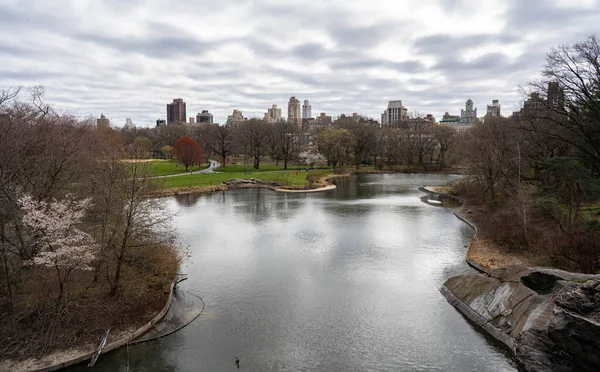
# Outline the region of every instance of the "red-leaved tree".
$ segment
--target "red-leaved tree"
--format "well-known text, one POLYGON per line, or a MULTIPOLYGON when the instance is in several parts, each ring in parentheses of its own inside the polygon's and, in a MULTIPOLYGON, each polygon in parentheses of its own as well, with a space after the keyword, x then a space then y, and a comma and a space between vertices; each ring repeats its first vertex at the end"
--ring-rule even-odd
POLYGON ((185 166, 187 171, 189 166, 195 163, 199 164, 203 162, 204 158, 204 152, 201 146, 193 139, 187 136, 185 136, 180 138, 176 141, 172 151, 173 156, 177 157, 185 166))

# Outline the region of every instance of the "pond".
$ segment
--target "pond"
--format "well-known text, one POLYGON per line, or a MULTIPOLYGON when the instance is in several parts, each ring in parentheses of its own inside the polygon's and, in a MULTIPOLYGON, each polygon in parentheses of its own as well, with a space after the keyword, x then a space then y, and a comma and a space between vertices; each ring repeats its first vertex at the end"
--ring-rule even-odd
POLYGON ((94 370, 111 371, 129 371, 233 371, 235 356, 241 360, 241 370, 254 371, 508 371, 517 370, 507 351, 477 330, 450 305, 438 291, 448 276, 474 272, 464 263, 466 248, 473 236, 473 230, 454 216, 451 210, 426 203, 419 186, 445 183, 457 177, 449 175, 362 175, 339 181, 337 189, 314 194, 285 194, 263 189, 245 189, 202 195, 184 195, 167 199, 168 206, 178 213, 175 221, 180 243, 189 250, 190 256, 182 270, 190 278, 180 284, 181 289, 200 295, 206 306, 199 318, 183 330, 159 340, 134 346, 101 356, 94 370))

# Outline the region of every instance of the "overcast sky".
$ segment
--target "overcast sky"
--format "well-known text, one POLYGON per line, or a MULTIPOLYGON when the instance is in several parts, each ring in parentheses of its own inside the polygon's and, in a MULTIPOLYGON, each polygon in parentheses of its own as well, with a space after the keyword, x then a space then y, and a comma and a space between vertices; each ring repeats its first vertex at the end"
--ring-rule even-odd
POLYGON ((323 111, 331 115, 356 112, 379 120, 388 100, 401 100, 410 112, 431 113, 440 118, 445 111, 458 114, 468 98, 473 99, 481 117, 493 99, 499 99, 505 116, 513 111, 522 99, 517 87, 539 76, 547 52, 554 46, 575 43, 600 30, 600 0, 507 0, 501 1, 471 0, 285 0, 146 0, 0 0, 0 87, 42 85, 46 87, 46 99, 55 106, 83 117, 105 114, 113 125, 122 126, 128 117, 138 126, 154 125, 156 118, 166 118, 165 104, 180 96, 186 101, 188 118, 207 108, 219 123, 235 108, 242 110, 245 116, 261 116, 274 103, 287 115, 287 103, 291 95, 310 100, 314 116, 323 111))

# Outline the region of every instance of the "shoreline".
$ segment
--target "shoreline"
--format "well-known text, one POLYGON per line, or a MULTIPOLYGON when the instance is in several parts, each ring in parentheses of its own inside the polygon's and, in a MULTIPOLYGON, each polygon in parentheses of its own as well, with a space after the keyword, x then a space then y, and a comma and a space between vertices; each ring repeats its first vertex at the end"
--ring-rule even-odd
MULTIPOLYGON (((58 370, 91 360, 97 350, 98 346, 89 344, 81 348, 75 348, 68 350, 57 351, 40 358, 28 359, 13 363, 6 360, 0 363, 0 367, 17 372, 49 372, 58 370), (86 348, 91 346, 91 351, 86 348)), ((171 306, 176 280, 171 283, 169 293, 166 303, 160 311, 148 322, 139 328, 132 330, 122 330, 117 340, 113 341, 105 346, 100 354, 102 355, 127 345, 147 332, 164 318, 171 306)))
POLYGON ((202 194, 220 191, 226 191, 234 189, 251 188, 266 188, 275 192, 290 193, 310 193, 328 191, 338 188, 337 186, 329 181, 339 178, 345 178, 350 177, 352 173, 346 174, 331 174, 319 178, 313 185, 319 185, 319 187, 313 188, 295 188, 277 183, 269 182, 251 178, 249 179, 234 179, 215 186, 202 186, 187 188, 181 188, 163 189, 154 193, 145 196, 149 197, 166 197, 189 194, 202 194))
POLYGON ((305 187, 297 187, 255 179, 233 179, 218 185, 163 189, 154 193, 146 195, 148 197, 165 197, 189 194, 201 194, 240 188, 267 188, 275 192, 298 193, 309 193, 333 190, 337 187, 331 181, 338 178, 346 178, 356 174, 458 174, 456 168, 449 168, 444 170, 430 171, 422 169, 407 169, 383 169, 379 170, 343 169, 349 173, 336 174, 332 173, 318 178, 312 185, 305 187), (235 183, 240 180, 256 180, 252 182, 240 184, 235 183), (233 184, 229 183, 233 180, 233 184), (318 185, 318 187, 311 187, 318 185))
POLYGON ((420 189, 431 195, 435 195, 442 198, 447 198, 461 203, 460 207, 452 208, 455 216, 464 222, 475 230, 475 234, 468 247, 465 257, 467 264, 481 273, 487 274, 491 271, 505 267, 514 265, 527 266, 539 266, 530 261, 522 252, 510 252, 505 249, 490 239, 482 237, 482 233, 474 220, 473 216, 481 215, 482 212, 466 200, 447 193, 448 190, 446 186, 425 186, 420 189))

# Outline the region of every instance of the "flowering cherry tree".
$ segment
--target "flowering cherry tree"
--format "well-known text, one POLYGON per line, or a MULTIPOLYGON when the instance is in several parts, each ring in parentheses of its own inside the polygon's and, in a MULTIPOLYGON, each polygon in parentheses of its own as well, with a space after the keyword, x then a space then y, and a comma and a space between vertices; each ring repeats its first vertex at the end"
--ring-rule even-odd
POLYGON ((37 254, 30 260, 29 264, 55 268, 60 288, 58 300, 63 299, 64 285, 69 279, 73 269, 92 270, 91 263, 95 258, 97 247, 92 236, 77 227, 80 223, 91 203, 91 199, 75 200, 71 195, 67 195, 64 200, 54 200, 47 202, 34 200, 30 195, 24 195, 19 199, 20 207, 23 213, 22 220, 23 224, 28 227, 34 239, 37 250, 37 254))
POLYGON ((299 156, 306 164, 312 168, 315 165, 323 164, 327 164, 327 160, 323 155, 318 152, 314 151, 305 151, 301 153, 300 152, 299 156))

